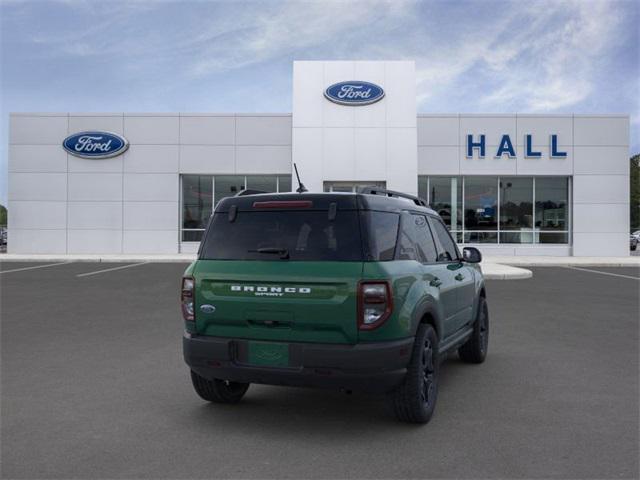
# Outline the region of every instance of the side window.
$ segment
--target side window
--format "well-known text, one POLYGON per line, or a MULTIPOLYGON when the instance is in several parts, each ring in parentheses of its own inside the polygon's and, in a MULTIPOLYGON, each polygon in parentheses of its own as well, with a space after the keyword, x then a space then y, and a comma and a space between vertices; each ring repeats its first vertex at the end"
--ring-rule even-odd
POLYGON ((440 220, 430 217, 429 218, 429 223, 438 247, 438 256, 437 261, 442 261, 444 262, 457 260, 459 257, 457 247, 450 234, 444 225, 440 220))
POLYGON ((423 263, 436 261, 435 248, 432 242, 430 246, 427 240, 429 233, 426 219, 423 215, 407 214, 403 214, 401 224, 402 225, 399 240, 397 255, 397 259, 402 260, 414 260, 423 263))
POLYGON ((395 250, 398 233, 399 215, 396 213, 372 211, 364 211, 361 217, 366 224, 368 233, 364 239, 369 242, 367 246, 369 258, 374 261, 385 261, 393 259, 395 250))
POLYGON ((437 250, 431 230, 427 222, 427 218, 422 215, 415 215, 416 219, 415 223, 419 235, 418 237, 426 262, 435 262, 437 259, 437 250))

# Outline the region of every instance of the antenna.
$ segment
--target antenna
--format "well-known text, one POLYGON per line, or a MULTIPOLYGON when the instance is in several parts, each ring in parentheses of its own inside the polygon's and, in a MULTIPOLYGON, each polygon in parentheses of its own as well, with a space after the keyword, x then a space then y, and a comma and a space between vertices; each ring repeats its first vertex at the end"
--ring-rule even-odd
POLYGON ((299 186, 296 190, 297 193, 301 193, 308 192, 308 191, 304 185, 300 180, 300 178, 297 167, 296 163, 294 163, 294 167, 297 179, 299 186))

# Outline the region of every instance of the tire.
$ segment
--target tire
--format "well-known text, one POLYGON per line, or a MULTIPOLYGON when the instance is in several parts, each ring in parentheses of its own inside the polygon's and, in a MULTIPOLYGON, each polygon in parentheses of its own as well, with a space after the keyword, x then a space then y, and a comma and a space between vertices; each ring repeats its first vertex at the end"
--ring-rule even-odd
POLYGON ((388 394, 388 402, 397 419, 404 422, 413 423, 427 423, 433 415, 437 399, 438 389, 439 360, 438 355, 438 338, 433 326, 426 324, 421 324, 418 329, 405 379, 399 387, 388 394))
POLYGON ((473 333, 466 343, 459 347, 458 352, 460 359, 465 362, 478 364, 484 362, 488 351, 489 331, 489 318, 487 302, 484 297, 480 297, 478 307, 477 317, 473 329, 473 333))
POLYGON ((202 377, 191 370, 191 378, 193 386, 197 394, 204 400, 216 403, 234 404, 239 402, 249 388, 250 383, 244 383, 232 382, 218 379, 210 380, 202 377))

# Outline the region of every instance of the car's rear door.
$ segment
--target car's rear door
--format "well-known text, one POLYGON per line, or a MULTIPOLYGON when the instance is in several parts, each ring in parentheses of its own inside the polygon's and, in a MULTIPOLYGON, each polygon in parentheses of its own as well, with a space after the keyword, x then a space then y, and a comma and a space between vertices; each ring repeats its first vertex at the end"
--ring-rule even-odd
POLYGON ((442 221, 435 217, 429 216, 429 223, 438 251, 438 263, 445 265, 447 270, 451 272, 452 282, 452 287, 455 291, 456 299, 456 312, 451 323, 452 331, 455 332, 472 321, 473 310, 475 294, 475 285, 474 270, 463 263, 455 243, 451 235, 442 221))

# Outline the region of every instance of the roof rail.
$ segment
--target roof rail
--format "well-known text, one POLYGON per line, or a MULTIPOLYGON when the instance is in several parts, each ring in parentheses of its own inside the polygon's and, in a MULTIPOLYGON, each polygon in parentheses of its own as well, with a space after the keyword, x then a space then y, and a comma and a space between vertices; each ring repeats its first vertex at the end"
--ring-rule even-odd
POLYGON ((358 193, 364 194, 381 195, 392 197, 404 198, 413 201, 416 205, 425 207, 429 207, 427 202, 423 199, 415 196, 400 192, 389 190, 382 188, 374 186, 365 186, 358 189, 358 193))
POLYGON ((248 195, 270 193, 268 192, 259 190, 249 189, 245 189, 240 191, 234 195, 236 197, 248 195))

